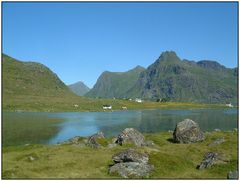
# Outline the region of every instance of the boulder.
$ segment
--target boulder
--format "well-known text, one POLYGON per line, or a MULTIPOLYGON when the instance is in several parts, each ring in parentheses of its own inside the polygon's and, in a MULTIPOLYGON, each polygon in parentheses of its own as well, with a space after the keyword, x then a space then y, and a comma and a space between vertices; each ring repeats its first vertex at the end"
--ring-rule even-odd
POLYGON ((214 164, 215 164, 218 158, 218 154, 213 152, 209 152, 205 154, 204 158, 201 163, 197 168, 201 170, 202 169, 208 168, 212 166, 214 164))
POLYGON ((154 168, 153 166, 148 164, 149 158, 147 154, 140 153, 132 149, 129 149, 114 155, 112 158, 114 165, 111 166, 109 170, 109 173, 112 174, 116 173, 122 177, 125 178, 143 178, 148 177, 150 173, 154 168))
POLYGON ((224 138, 219 138, 213 141, 213 142, 208 145, 209 146, 211 147, 214 146, 218 145, 226 141, 225 140, 224 138))
POLYGON ((123 130, 118 136, 115 142, 116 143, 120 145, 124 144, 125 143, 129 143, 133 144, 137 146, 144 146, 145 144, 145 139, 144 137, 140 132, 133 128, 127 128, 123 130))
POLYGON ((193 143, 197 142, 202 141, 205 139, 204 134, 200 129, 197 123, 193 121, 190 119, 185 119, 184 121, 180 122, 177 124, 175 129, 173 133, 173 138, 174 142, 181 143, 193 143))
POLYGON ((126 150, 122 152, 115 154, 112 158, 112 159, 115 163, 126 162, 132 162, 147 163, 149 159, 147 154, 144 154, 137 152, 133 149, 129 149, 127 150, 126 150))
POLYGON ((230 171, 227 176, 228 179, 233 179, 238 180, 238 171, 230 171))
POLYGON ((116 164, 111 167, 110 168, 109 173, 112 174, 116 173, 120 175, 121 177, 126 178, 144 178, 148 177, 150 173, 154 168, 152 165, 144 164, 145 163, 133 162, 123 162, 125 163, 120 163, 116 164))
POLYGON ((95 134, 89 137, 88 136, 87 145, 93 148, 100 148, 101 146, 101 145, 98 140, 104 138, 105 138, 103 132, 99 132, 95 134))

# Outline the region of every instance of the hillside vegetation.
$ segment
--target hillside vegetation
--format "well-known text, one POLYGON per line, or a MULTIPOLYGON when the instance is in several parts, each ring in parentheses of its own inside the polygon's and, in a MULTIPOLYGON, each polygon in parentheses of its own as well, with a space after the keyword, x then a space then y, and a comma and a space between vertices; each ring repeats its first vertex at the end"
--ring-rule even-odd
POLYGON ((236 105, 237 101, 237 94, 238 90, 237 83, 237 77, 235 73, 235 69, 230 69, 225 67, 214 61, 205 60, 197 62, 182 60, 177 56, 175 52, 169 51, 171 52, 166 52, 162 53, 158 60, 147 68, 140 76, 138 81, 134 87, 128 92, 132 96, 138 96, 148 98, 167 98, 171 100, 179 102, 181 101, 196 102, 219 103, 234 102, 236 105))
MULTIPOLYGON (((176 109, 180 108, 217 108, 226 107, 223 105, 188 103, 178 103, 172 102, 166 103, 152 102, 146 101, 143 103, 137 103, 133 101, 114 99, 95 99, 78 96, 71 92, 67 86, 48 68, 41 64, 33 62, 21 62, 6 55, 2 55, 2 71, 3 75, 2 79, 3 83, 3 103, 2 105, 3 111, 47 111, 51 112, 56 111, 62 112, 73 111, 103 111, 102 105, 107 104, 112 105, 113 110, 121 110, 123 106, 131 109, 143 109, 166 108, 170 109, 172 108, 176 109)), ((133 71, 139 72, 142 67, 138 67, 133 71)), ((132 77, 131 72, 126 73, 132 77)), ((125 84, 122 81, 121 84, 125 84)))
POLYGON ((238 90, 237 81, 238 76, 237 73, 237 68, 232 69, 224 67, 215 61, 203 60, 198 62, 185 60, 180 59, 174 51, 167 51, 162 53, 160 57, 151 65, 146 70, 142 69, 136 74, 134 79, 125 75, 127 73, 122 73, 104 72, 99 78, 94 87, 87 95, 93 97, 101 97, 110 98, 114 97, 125 98, 142 98, 150 100, 166 99, 175 102, 190 102, 213 103, 226 103, 231 102, 237 105, 237 94, 238 90), (122 91, 123 87, 125 91, 122 91))
POLYGON ((18 95, 33 96, 63 96, 61 95, 71 96, 73 95, 69 90, 67 86, 58 78, 58 76, 45 66, 39 63, 33 62, 26 62, 18 61, 4 54, 2 58, 3 74, 3 97, 6 98, 18 95))
POLYGON ((112 72, 106 71, 101 74, 93 88, 86 94, 86 96, 93 97, 112 98, 114 97, 119 98, 126 98, 126 93, 136 82, 137 81, 140 74, 142 72, 146 69, 142 68, 144 67, 138 66, 133 69, 126 72, 112 72))

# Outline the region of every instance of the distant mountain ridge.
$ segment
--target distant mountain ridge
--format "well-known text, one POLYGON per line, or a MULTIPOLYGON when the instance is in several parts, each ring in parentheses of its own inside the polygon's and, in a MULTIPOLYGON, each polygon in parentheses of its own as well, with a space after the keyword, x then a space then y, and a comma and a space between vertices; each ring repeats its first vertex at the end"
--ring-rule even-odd
POLYGON ((140 66, 136 66, 136 67, 128 71, 124 72, 112 72, 106 71, 101 74, 93 88, 86 94, 86 96, 93 97, 97 97, 110 98, 114 97, 118 98, 123 97, 125 96, 127 91, 135 84, 141 72, 142 72, 146 69, 140 66))
POLYGON ((68 85, 69 89, 74 93, 79 96, 83 96, 84 95, 88 92, 89 92, 90 88, 85 85, 82 81, 79 81, 73 84, 68 85))
MULTIPOLYGON (((94 87, 94 91, 86 95, 93 96, 99 96, 111 98, 112 97, 124 97, 135 98, 137 97, 146 99, 155 100, 164 98, 172 101, 191 102, 204 102, 209 103, 232 102, 237 103, 237 94, 238 90, 237 83, 237 68, 231 69, 227 68, 215 61, 208 60, 204 60, 196 62, 180 59, 174 51, 167 51, 162 53, 158 59, 146 69, 141 71, 136 75, 135 80, 127 84, 127 90, 123 91, 119 94, 115 90, 119 90, 120 87, 124 87, 124 81, 120 84, 116 83, 113 77, 117 74, 111 73, 105 76, 106 72, 101 75, 94 87), (111 80, 110 82, 106 80, 111 80)), ((121 80, 117 81, 121 83, 121 80)))

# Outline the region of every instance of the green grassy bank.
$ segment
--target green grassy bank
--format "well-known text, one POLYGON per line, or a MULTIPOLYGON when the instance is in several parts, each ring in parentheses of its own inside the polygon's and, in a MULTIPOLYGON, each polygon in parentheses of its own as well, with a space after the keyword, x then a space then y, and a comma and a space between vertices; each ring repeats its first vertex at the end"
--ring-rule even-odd
MULTIPOLYGON (((165 133, 145 134, 146 139, 154 141, 155 145, 154 147, 149 147, 135 148, 140 152, 145 152, 149 154, 150 160, 150 164, 154 165, 155 169, 149 177, 152 178, 178 179, 183 178, 226 179, 229 171, 238 169, 238 132, 216 132, 206 133, 206 140, 202 142, 193 144, 176 144, 171 141, 172 133, 164 132, 165 133), (227 162, 213 166, 204 170, 200 170, 196 169, 197 165, 200 164, 205 153, 211 151, 225 155, 227 162), (217 138, 223 138, 226 140, 222 144, 210 147, 208 145, 217 138)), ((2 167, 2 178, 20 178, 24 179, 29 178, 84 178, 103 178, 108 179, 121 177, 109 175, 108 172, 109 165, 112 163, 111 159, 112 155, 131 146, 117 146, 113 148, 104 147, 97 149, 86 147, 80 147, 72 145, 30 145, 26 146, 16 146, 3 148, 2 167), (30 159, 34 157, 34 161, 30 159)), ((111 140, 106 138, 105 142, 111 140)))
POLYGON ((68 112, 91 111, 103 111, 102 105, 107 104, 112 105, 113 110, 122 110, 122 107, 126 107, 130 110, 135 109, 188 109, 209 108, 228 108, 222 104, 208 104, 194 103, 166 102, 166 103, 146 101, 142 103, 138 103, 134 101, 114 99, 92 99, 83 97, 73 96, 64 97, 64 96, 60 97, 48 96, 17 96, 17 95, 11 98, 7 97, 7 98, 3 97, 3 106, 2 104, 3 111, 23 111, 46 112, 68 112))

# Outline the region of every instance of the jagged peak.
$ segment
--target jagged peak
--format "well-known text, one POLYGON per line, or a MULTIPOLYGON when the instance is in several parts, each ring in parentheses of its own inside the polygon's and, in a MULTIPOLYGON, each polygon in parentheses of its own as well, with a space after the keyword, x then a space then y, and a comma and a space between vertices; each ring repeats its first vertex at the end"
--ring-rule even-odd
POLYGON ((162 53, 158 59, 158 61, 172 61, 170 62, 175 61, 180 61, 181 59, 177 56, 176 52, 172 51, 164 51, 166 52, 162 52, 162 53))

